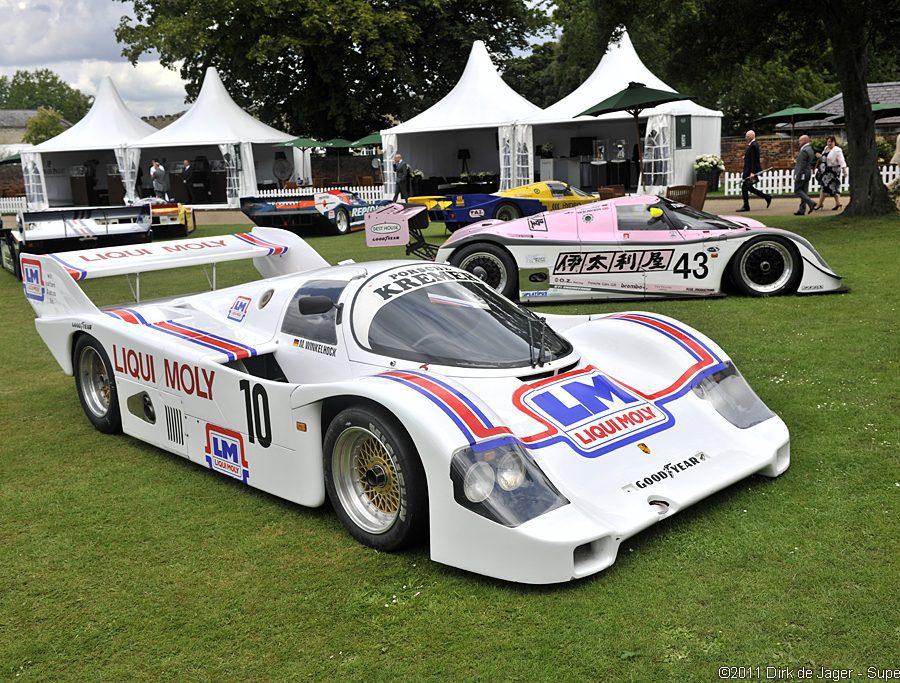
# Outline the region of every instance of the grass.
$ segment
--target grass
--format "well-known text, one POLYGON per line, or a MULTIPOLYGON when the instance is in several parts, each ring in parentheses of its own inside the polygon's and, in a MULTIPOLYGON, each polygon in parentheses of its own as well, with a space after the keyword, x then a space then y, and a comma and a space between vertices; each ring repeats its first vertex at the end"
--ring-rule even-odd
MULTIPOLYGON (((831 217, 771 217, 773 225, 796 230, 811 240, 853 291, 839 296, 546 306, 556 313, 644 309, 671 315, 709 334, 729 352, 760 395, 785 420, 792 434, 792 467, 781 479, 746 479, 626 542, 613 568, 591 578, 559 586, 534 588, 496 581, 431 563, 424 547, 397 555, 377 553, 352 541, 328 508, 309 510, 254 491, 131 438, 106 436, 94 431, 80 409, 72 379, 63 375, 34 331, 32 312, 13 278, 0 273, 0 359, 3 444, 0 453, 0 677, 21 680, 317 680, 643 680, 713 681, 720 666, 896 668, 900 630, 898 526, 900 407, 898 396, 898 222, 897 218, 864 220, 831 217)), ((343 238, 313 237, 308 241, 330 261, 398 256, 394 249, 367 250, 360 233, 343 238)), ((230 231, 219 226, 197 230, 201 236, 230 231)), ((105 284, 95 294, 111 298, 105 284)))

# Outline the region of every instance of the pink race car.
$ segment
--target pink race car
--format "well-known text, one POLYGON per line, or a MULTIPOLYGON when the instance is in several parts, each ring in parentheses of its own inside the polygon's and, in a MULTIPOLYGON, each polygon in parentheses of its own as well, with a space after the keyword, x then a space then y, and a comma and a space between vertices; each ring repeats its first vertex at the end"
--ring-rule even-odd
POLYGON ((636 195, 597 202, 573 208, 534 215, 507 222, 489 219, 456 231, 438 250, 435 261, 450 263, 471 272, 508 297, 535 300, 634 299, 720 296, 731 290, 752 296, 847 292, 839 277, 805 238, 790 232, 768 227, 757 221, 741 217, 719 217, 658 196, 636 195))

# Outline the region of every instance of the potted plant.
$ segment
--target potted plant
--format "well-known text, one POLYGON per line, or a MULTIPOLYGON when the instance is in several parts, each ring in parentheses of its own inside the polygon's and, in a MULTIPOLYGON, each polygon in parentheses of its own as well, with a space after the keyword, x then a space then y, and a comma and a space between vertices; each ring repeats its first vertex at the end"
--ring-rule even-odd
POLYGON ((724 163, 720 156, 713 154, 705 154, 697 157, 694 163, 694 167, 696 180, 706 180, 708 184, 708 191, 717 191, 719 187, 719 180, 720 174, 725 168, 724 163))
POLYGON ((540 150, 540 157, 543 158, 552 159, 554 150, 553 144, 548 142, 541 145, 540 150))

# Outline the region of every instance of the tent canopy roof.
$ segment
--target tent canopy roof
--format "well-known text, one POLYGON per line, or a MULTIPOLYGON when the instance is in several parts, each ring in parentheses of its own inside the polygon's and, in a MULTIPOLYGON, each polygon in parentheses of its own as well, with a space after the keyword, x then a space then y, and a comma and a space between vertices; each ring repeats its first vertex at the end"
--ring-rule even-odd
POLYGON ((447 130, 494 127, 533 116, 542 110, 516 92, 504 82, 493 64, 483 41, 474 41, 463 73, 451 91, 431 107, 412 118, 392 128, 381 132, 392 134, 401 134, 447 130))
POLYGON ((168 126, 140 140, 135 146, 143 148, 153 148, 245 142, 258 143, 280 143, 290 141, 295 137, 264 124, 240 108, 230 97, 214 67, 209 67, 196 102, 184 115, 168 126))
POLYGON ((117 91, 111 79, 107 75, 101 82, 94 102, 88 113, 78 122, 62 133, 36 146, 33 151, 42 153, 87 150, 113 149, 131 144, 152 133, 157 129, 144 122, 126 106, 117 91))
MULTIPOLYGON (((627 32, 624 28, 618 44, 611 43, 595 70, 577 89, 524 122, 534 125, 553 123, 570 123, 574 121, 599 121, 631 118, 627 112, 615 112, 596 117, 578 117, 581 113, 603 100, 626 88, 631 81, 637 81, 653 89, 674 92, 672 88, 656 76, 645 66, 636 52, 627 32)), ((645 117, 660 114, 684 114, 721 117, 723 113, 700 106, 688 99, 644 110, 640 116, 645 117)))

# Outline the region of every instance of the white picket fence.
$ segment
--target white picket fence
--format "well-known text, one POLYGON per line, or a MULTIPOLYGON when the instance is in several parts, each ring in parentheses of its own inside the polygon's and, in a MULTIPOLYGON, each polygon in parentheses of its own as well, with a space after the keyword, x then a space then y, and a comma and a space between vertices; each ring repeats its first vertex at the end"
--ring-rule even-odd
POLYGON ((284 189, 262 190, 258 191, 254 196, 261 198, 303 196, 307 196, 331 190, 340 190, 353 192, 366 201, 374 201, 392 197, 385 195, 382 185, 361 186, 341 185, 342 186, 324 187, 306 187, 290 189, 284 189))
MULTIPOLYGON (((794 189, 793 169, 779 169, 766 172, 761 175, 755 187, 762 192, 775 195, 784 194, 792 194, 794 189)), ((724 178, 724 191, 726 196, 737 196, 741 194, 741 173, 727 172, 724 178)), ((885 165, 880 167, 880 172, 883 182, 887 185, 900 177, 900 165, 885 165)), ((809 194, 818 194, 821 188, 819 182, 813 177, 810 183, 809 194)), ((849 170, 848 175, 843 178, 841 186, 841 193, 849 193, 849 170)))
POLYGON ((0 197, 0 214, 7 213, 16 213, 17 211, 26 209, 26 198, 23 196, 19 197, 0 197))

